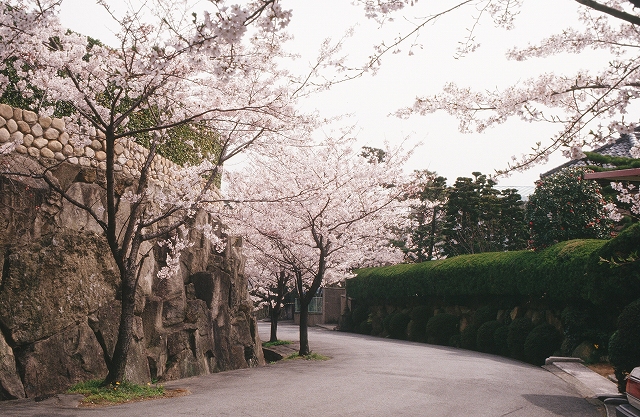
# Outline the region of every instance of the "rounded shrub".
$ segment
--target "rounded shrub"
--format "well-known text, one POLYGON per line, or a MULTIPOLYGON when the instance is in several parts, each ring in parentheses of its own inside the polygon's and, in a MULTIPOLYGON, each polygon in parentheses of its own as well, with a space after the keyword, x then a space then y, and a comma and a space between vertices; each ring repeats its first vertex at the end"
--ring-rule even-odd
POLYGON ((625 392, 625 378, 631 371, 634 367, 640 366, 640 299, 624 308, 618 319, 618 329, 610 338, 608 351, 609 355, 609 360, 614 368, 616 377, 618 381, 618 387, 620 392, 625 392))
POLYGON ((413 341, 424 342, 426 341, 426 325, 431 313, 430 309, 426 306, 418 306, 413 308, 410 314, 411 320, 407 327, 407 331, 409 340, 413 341))
POLYGON ((405 312, 400 312, 392 316, 389 322, 389 337, 396 339, 401 339, 403 340, 407 338, 407 327, 411 319, 409 314, 405 312))
POLYGON ((480 326, 486 322, 496 320, 497 314, 497 308, 490 306, 484 306, 479 308, 474 312, 473 319, 474 324, 480 326))
POLYGON ((372 331, 372 327, 371 323, 367 320, 365 320, 360 323, 358 327, 358 333, 365 335, 371 335, 372 331))
POLYGON ((535 327, 526 338, 524 345, 524 356, 526 361, 535 365, 544 365, 546 358, 552 355, 560 347, 561 341, 561 336, 555 327, 548 323, 544 323, 535 327))
POLYGON ((502 325, 495 330, 494 335, 494 344, 497 354, 504 356, 509 356, 508 338, 509 330, 509 326, 506 325, 502 325))
POLYGON ((526 318, 516 318, 511 323, 508 330, 507 341, 510 356, 515 359, 524 360, 524 345, 528 335, 534 327, 531 321, 526 318))
POLYGON ((469 324, 460 334, 460 345, 459 347, 470 350, 476 350, 476 343, 477 333, 479 326, 476 324, 469 324))
POLYGON ((393 313, 388 314, 383 318, 382 322, 383 326, 383 330, 381 334, 381 335, 386 337, 390 335, 390 332, 391 322, 397 313, 395 312, 391 312, 393 313))
POLYGON ((494 337, 495 331, 499 328, 503 326, 499 321, 495 320, 491 320, 484 323, 478 328, 476 342, 477 350, 481 352, 496 354, 499 354, 495 341, 494 337))
POLYGON ((584 335, 589 326, 589 315, 585 308, 581 308, 571 305, 564 308, 561 314, 561 318, 564 329, 564 339, 562 348, 563 354, 569 356, 573 351, 584 339, 584 335))
POLYGON ((369 317, 370 317, 370 321, 372 326, 372 335, 379 336, 383 335, 384 331, 383 322, 383 318, 382 312, 378 311, 379 312, 372 312, 369 317))
POLYGON ((352 332, 354 331, 354 327, 352 317, 352 311, 348 310, 345 310, 341 315, 339 319, 338 326, 339 331, 348 332, 352 332))
POLYGON ((451 338, 459 333, 459 318, 454 315, 446 313, 442 313, 434 316, 428 320, 426 327, 427 342, 432 344, 443 345, 448 345, 451 338))
POLYGON ((352 323, 354 329, 358 329, 361 323, 368 320, 369 314, 369 308, 363 305, 357 305, 352 311, 351 317, 352 323))

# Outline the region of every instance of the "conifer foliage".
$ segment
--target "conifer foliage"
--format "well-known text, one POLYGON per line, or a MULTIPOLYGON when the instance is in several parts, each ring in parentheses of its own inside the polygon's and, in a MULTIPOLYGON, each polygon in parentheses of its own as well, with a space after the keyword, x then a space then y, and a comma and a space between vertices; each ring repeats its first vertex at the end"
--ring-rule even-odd
POLYGON ((535 249, 541 249, 562 241, 580 238, 607 238, 611 236, 612 222, 609 217, 609 210, 607 204, 602 195, 601 186, 595 181, 583 179, 586 170, 581 168, 571 168, 563 170, 536 183, 536 189, 531 196, 527 205, 526 216, 530 230, 530 246, 535 249))
POLYGON ((486 252, 523 249, 526 244, 526 230, 524 226, 524 212, 521 198, 515 189, 508 189, 500 191, 494 188, 497 182, 478 172, 473 172, 474 178, 459 177, 451 189, 445 208, 446 214, 443 227, 443 253, 448 256, 486 252))

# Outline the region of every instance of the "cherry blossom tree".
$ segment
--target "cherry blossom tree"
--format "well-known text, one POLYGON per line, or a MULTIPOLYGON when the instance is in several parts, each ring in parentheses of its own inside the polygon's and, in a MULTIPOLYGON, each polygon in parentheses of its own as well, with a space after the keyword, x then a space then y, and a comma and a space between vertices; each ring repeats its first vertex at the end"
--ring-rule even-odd
MULTIPOLYGON (((84 146, 96 137, 102 139, 106 145, 105 203, 80 201, 61 188, 51 174, 52 167, 44 165, 29 172, 13 172, 43 180, 66 201, 86 211, 101 228, 120 273, 121 283, 121 316, 115 351, 105 353, 109 372, 104 384, 122 380, 133 331, 134 303, 140 269, 146 257, 143 248, 148 243, 165 242, 170 252, 163 274, 170 274, 177 268, 180 249, 188 245, 186 229, 197 210, 210 208, 219 199, 215 184, 224 163, 247 148, 286 140, 292 125, 301 130, 307 121, 293 109, 293 96, 285 73, 276 66, 274 58, 281 55, 281 42, 287 37, 278 31, 289 22, 290 12, 282 9, 276 0, 250 0, 243 6, 227 6, 224 1, 212 1, 209 5, 214 11, 191 15, 188 1, 149 0, 140 8, 123 12, 111 9, 106 1, 99 1, 119 26, 118 45, 104 46, 61 26, 57 15, 61 0, 5 0, 0 6, 0 62, 12 62, 22 81, 17 84, 25 96, 38 94, 43 98, 34 109, 45 115, 53 113, 54 107, 45 104, 64 102, 70 113, 64 120, 75 146, 84 146), (170 137, 172 129, 189 125, 217 133, 219 152, 204 158, 200 164, 180 168, 171 187, 157 187, 153 164, 158 147, 170 137), (145 143, 148 148, 134 185, 124 192, 119 189, 115 162, 117 146, 127 139, 145 143)), ((0 154, 10 155, 22 140, 16 139, 2 145, 0 154)), ((0 78, 0 90, 8 85, 9 79, 0 78)))
POLYGON ((399 201, 397 197, 404 192, 402 187, 391 185, 403 183, 401 166, 407 155, 399 150, 386 150, 384 161, 370 160, 353 150, 353 140, 329 138, 317 145, 283 149, 266 157, 255 157, 247 168, 230 179, 229 196, 238 200, 234 204, 232 231, 245 237, 248 242, 293 277, 300 304, 300 355, 310 354, 308 335, 308 307, 321 285, 335 282, 351 276, 353 268, 401 262, 403 254, 389 244, 388 228, 406 214, 406 204, 399 201))
MULTIPOLYGON (((636 117, 626 117, 627 109, 637 99, 640 82, 640 69, 637 62, 637 49, 639 45, 640 10, 636 7, 638 2, 625 0, 576 0, 581 27, 570 27, 537 43, 513 48, 506 55, 508 59, 520 61, 560 54, 578 54, 587 50, 600 50, 610 53, 608 59, 572 74, 562 73, 562 69, 518 82, 510 87, 481 90, 451 82, 443 86, 440 94, 417 97, 413 104, 399 110, 394 114, 403 118, 443 111, 458 118, 460 132, 483 132, 512 118, 557 125, 557 134, 536 144, 530 153, 513 159, 501 173, 526 169, 537 163, 545 162, 551 153, 561 150, 567 157, 578 158, 583 156, 583 146, 593 147, 604 143, 620 133, 631 133, 638 124, 636 117)), ((517 25, 517 18, 524 0, 472 0, 437 3, 425 3, 412 0, 358 0, 367 17, 384 24, 393 20, 400 13, 414 7, 411 30, 376 46, 367 63, 358 67, 352 64, 342 67, 350 70, 345 77, 356 77, 367 71, 376 71, 385 55, 397 53, 405 47, 412 55, 417 49, 417 38, 421 32, 447 14, 455 13, 472 17, 466 38, 460 40, 457 56, 462 57, 475 51, 481 45, 476 39, 477 29, 487 21, 508 30, 517 25)), ((640 149, 635 149, 635 153, 640 156, 640 149)))
POLYGON ((293 289, 293 278, 290 272, 279 263, 277 258, 273 258, 270 252, 262 251, 261 246, 253 246, 251 242, 245 242, 243 249, 243 254, 248 258, 245 267, 245 275, 248 279, 249 284, 250 294, 254 302, 261 306, 267 305, 270 319, 270 337, 269 342, 274 342, 278 341, 277 333, 278 325, 285 298, 293 289))

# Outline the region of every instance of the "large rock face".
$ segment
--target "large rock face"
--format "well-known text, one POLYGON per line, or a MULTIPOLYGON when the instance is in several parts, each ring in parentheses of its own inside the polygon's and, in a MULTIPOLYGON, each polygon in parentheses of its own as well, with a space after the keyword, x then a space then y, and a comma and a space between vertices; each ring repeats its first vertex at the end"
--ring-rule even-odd
MULTIPOLYGON (((42 183, 21 176, 0 176, 0 301, 0 400, 38 396, 62 391, 75 382, 106 376, 105 354, 110 355, 114 348, 120 311, 118 270, 97 224, 87 215, 53 193, 42 183)), ((153 379, 166 380, 258 365, 264 362, 247 292, 240 241, 230 238, 224 253, 218 253, 210 242, 198 231, 202 225, 215 222, 205 213, 198 213, 194 227, 188 233, 193 245, 182 252, 180 272, 174 277, 166 279, 157 278, 165 255, 161 248, 150 245, 144 249, 148 254, 141 272, 136 303, 135 333, 127 366, 127 378, 134 382, 146 383, 153 379)), ((63 163, 54 170, 59 184, 77 200, 89 204, 99 204, 103 201, 99 170, 63 163)), ((18 166, 30 163, 28 158, 14 155, 11 160, 0 159, 0 164, 18 166)), ((122 187, 131 186, 123 181, 122 187)))

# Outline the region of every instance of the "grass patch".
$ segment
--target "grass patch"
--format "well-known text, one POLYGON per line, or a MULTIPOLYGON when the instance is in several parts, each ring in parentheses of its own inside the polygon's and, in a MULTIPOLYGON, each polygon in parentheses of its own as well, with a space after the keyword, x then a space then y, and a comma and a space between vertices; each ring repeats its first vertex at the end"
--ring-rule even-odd
POLYGON ((278 341, 270 342, 264 342, 263 341, 262 346, 267 348, 270 347, 284 345, 288 345, 293 343, 291 341, 281 340, 276 340, 278 341))
POLYGON ((283 359, 288 360, 294 360, 298 359, 311 360, 323 361, 331 359, 328 357, 317 353, 311 352, 311 353, 307 355, 301 356, 296 352, 297 353, 293 353, 283 359))
POLYGON ((101 386, 102 380, 92 380, 78 383, 69 388, 68 393, 72 393, 83 394, 85 397, 81 404, 86 405, 112 405, 141 400, 164 397, 165 391, 164 387, 159 385, 141 385, 130 383, 125 381, 104 387, 101 386))

